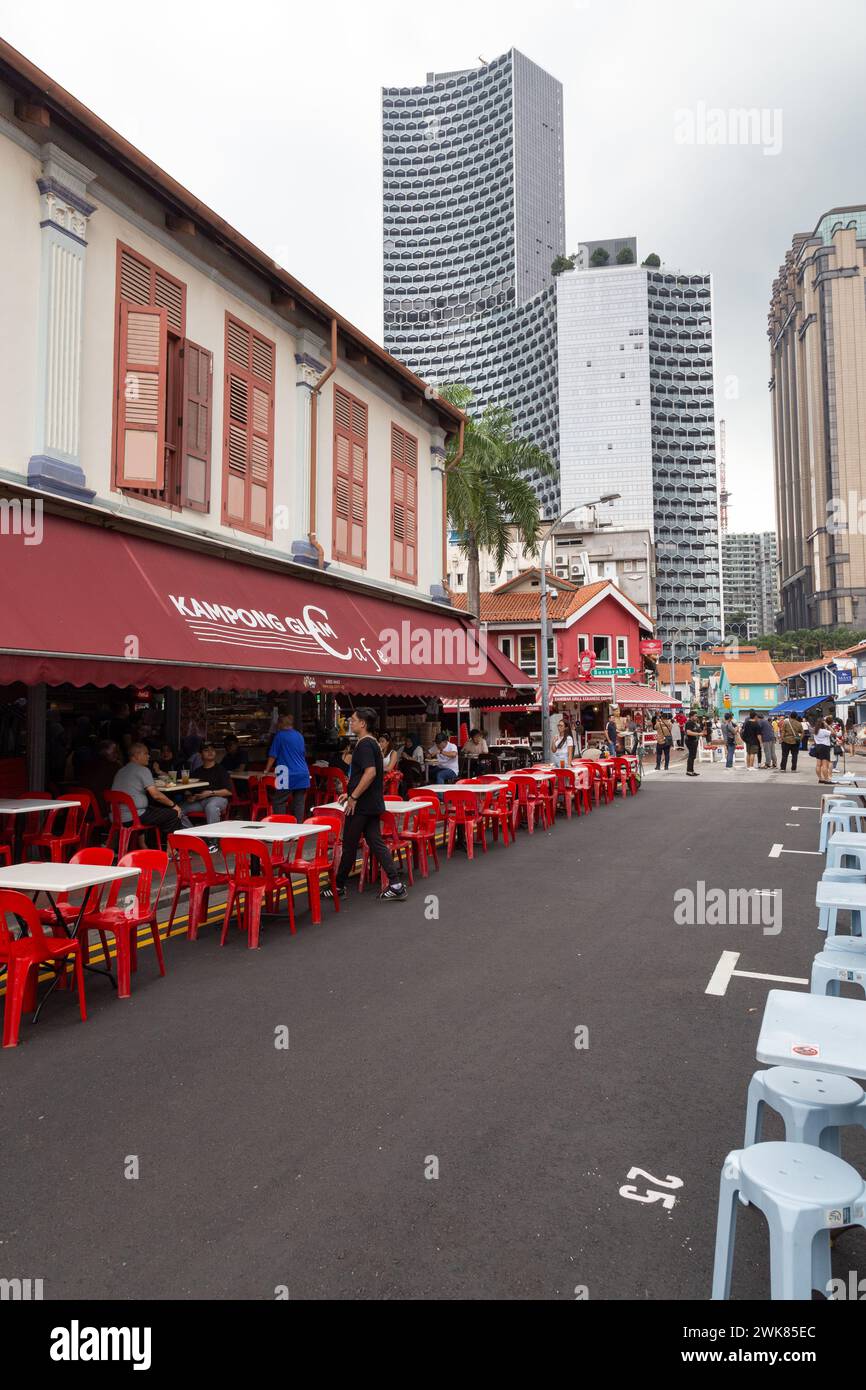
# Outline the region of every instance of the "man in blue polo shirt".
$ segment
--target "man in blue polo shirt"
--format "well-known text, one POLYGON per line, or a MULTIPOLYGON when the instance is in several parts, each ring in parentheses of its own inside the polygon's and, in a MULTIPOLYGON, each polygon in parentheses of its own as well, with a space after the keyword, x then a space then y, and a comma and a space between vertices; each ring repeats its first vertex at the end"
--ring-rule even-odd
POLYGON ((299 823, 303 821, 306 796, 311 780, 305 754, 305 745, 303 737, 294 727, 294 719, 291 713, 281 711, 278 729, 272 740, 265 769, 265 775, 276 772, 276 786, 273 798, 273 814, 285 814, 290 795, 292 800, 291 812, 299 823))

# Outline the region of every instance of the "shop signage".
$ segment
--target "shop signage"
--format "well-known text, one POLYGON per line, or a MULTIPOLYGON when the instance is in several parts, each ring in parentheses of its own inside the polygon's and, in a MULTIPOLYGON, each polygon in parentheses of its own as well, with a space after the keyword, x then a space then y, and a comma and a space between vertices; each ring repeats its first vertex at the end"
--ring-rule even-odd
POLYGON ((584 651, 579 655, 578 664, 579 673, 584 677, 590 676, 593 672, 595 666, 596 658, 594 653, 590 651, 584 651))
POLYGON ((659 639, 641 639, 639 643, 639 648, 640 654, 655 658, 661 657, 663 650, 663 642, 659 639))
POLYGON ((847 670, 836 670, 836 676, 837 684, 842 685, 853 684, 853 676, 851 672, 847 670))

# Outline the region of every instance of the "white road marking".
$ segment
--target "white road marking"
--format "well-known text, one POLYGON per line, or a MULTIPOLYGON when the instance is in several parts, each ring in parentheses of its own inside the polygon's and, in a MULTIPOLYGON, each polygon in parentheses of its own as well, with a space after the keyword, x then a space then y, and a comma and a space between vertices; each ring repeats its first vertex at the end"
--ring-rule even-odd
POLYGON ((783 843, 777 843, 772 845, 768 857, 775 858, 780 857, 783 847, 783 843))
POLYGON ((725 995, 740 953, 729 951, 723 951, 704 993, 720 997, 725 995))
POLYGON ((809 855, 820 855, 823 851, 807 851, 801 850, 785 849, 781 843, 772 844, 768 857, 773 858, 779 858, 782 853, 790 854, 809 855))
POLYGON ((795 812, 804 811, 810 811, 819 812, 821 807, 804 806, 792 806, 791 810, 795 812))
POLYGON ((800 823, 786 823, 786 828, 800 828, 800 823))
POLYGON ((777 982, 786 983, 799 984, 804 985, 810 983, 807 979, 795 977, 787 977, 776 975, 750 971, 734 970, 731 975, 745 978, 760 979, 777 982))
POLYGON ((810 984, 808 979, 797 977, 789 977, 737 969, 737 963, 740 957, 739 952, 723 951, 717 965, 705 990, 706 994, 721 997, 726 994, 731 978, 735 977, 764 980, 777 983, 804 985, 810 984))

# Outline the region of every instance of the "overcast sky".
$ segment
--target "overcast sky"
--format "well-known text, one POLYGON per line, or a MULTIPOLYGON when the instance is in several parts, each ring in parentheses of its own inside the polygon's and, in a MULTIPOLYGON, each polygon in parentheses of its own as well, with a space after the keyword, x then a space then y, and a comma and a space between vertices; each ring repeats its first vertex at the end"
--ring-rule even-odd
POLYGON ((830 207, 866 202, 864 119, 865 0, 826 0, 819 8, 803 0, 603 0, 442 0, 429 6, 382 0, 239 5, 218 0, 154 0, 132 7, 90 0, 82 7, 51 0, 27 8, 18 0, 0 0, 0 33, 365 332, 381 341, 380 87, 423 83, 427 71, 469 67, 516 46, 564 84, 567 242, 636 234, 641 256, 656 250, 668 266, 714 273, 717 415, 727 421, 731 530, 774 528, 766 321, 771 282, 795 231, 809 231, 830 207), (709 123, 712 111, 754 107, 765 111, 764 144, 681 143, 690 132, 681 112, 692 112, 699 134, 701 102, 709 123))

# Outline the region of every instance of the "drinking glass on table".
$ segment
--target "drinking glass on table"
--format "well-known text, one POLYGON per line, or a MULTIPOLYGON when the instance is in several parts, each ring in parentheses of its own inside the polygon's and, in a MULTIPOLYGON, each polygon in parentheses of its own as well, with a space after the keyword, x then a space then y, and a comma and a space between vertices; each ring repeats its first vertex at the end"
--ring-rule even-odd
POLYGON ((190 779, 190 772, 188 768, 183 768, 181 771, 181 782, 186 785, 190 779))

